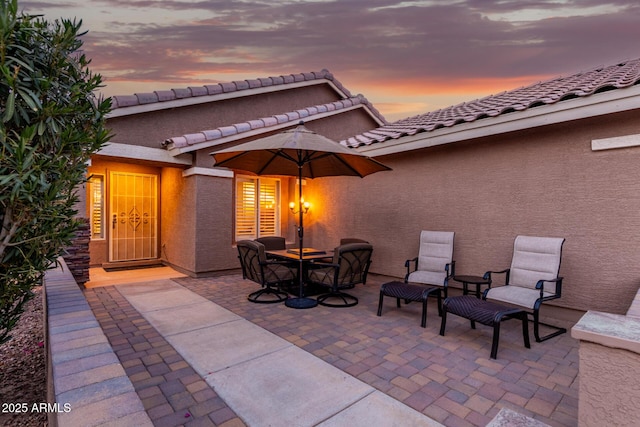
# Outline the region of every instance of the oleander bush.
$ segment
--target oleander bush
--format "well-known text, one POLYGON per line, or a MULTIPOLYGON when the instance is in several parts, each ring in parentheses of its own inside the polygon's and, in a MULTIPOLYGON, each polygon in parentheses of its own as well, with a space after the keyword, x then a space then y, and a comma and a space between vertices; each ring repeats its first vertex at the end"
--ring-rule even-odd
POLYGON ((105 126, 105 116, 111 106, 111 100, 101 98, 96 91, 102 84, 102 77, 89 71, 90 62, 81 51, 81 21, 62 19, 49 22, 41 17, 18 12, 18 0, 0 0, 0 344, 7 341, 27 302, 32 295, 31 289, 40 283, 46 269, 52 267, 77 228, 75 207, 78 200, 76 191, 85 179, 88 158, 107 142, 110 136, 105 126))

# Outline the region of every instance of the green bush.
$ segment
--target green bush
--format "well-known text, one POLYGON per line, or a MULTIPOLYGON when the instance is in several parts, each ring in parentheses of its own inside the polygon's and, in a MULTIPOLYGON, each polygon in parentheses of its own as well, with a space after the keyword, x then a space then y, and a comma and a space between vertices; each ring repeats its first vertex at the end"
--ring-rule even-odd
POLYGON ((90 62, 81 52, 81 21, 61 19, 50 23, 41 17, 18 13, 17 0, 0 0, 0 308, 0 344, 8 340, 10 332, 23 310, 23 305, 31 296, 31 289, 40 283, 46 269, 52 267, 77 228, 75 205, 78 199, 76 193, 78 186, 86 180, 86 166, 91 154, 97 151, 110 137, 105 127, 105 114, 110 110, 111 99, 99 99, 95 91, 102 85, 102 76, 91 73, 88 67, 90 62))

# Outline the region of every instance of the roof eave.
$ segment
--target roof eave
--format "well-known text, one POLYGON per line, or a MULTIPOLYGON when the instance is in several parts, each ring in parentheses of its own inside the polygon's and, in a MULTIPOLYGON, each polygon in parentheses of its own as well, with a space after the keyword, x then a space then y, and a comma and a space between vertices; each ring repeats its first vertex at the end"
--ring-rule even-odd
POLYGON ((274 125, 260 128, 238 133, 224 137, 197 143, 189 146, 179 147, 168 146, 168 152, 173 156, 177 156, 181 154, 218 146, 247 138, 255 137, 264 134, 285 129, 298 124, 300 120, 302 120, 306 123, 340 114, 362 108, 380 125, 383 124, 377 116, 371 112, 369 108, 363 104, 357 104, 337 110, 329 111, 308 116, 300 119, 292 120, 274 125))
POLYGON ((573 99, 494 117, 456 125, 451 127, 438 129, 434 131, 422 132, 416 134, 356 148, 357 151, 372 157, 398 153, 468 140, 486 136, 494 135, 580 119, 636 109, 640 109, 640 84, 630 88, 620 89, 601 93, 582 98, 573 99))

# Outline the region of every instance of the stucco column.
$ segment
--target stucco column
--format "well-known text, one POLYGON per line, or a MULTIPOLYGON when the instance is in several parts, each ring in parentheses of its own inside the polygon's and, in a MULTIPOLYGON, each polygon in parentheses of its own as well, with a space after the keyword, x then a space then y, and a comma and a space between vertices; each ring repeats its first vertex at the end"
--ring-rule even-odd
POLYGON ((580 340, 579 355, 579 427, 612 425, 619 426, 640 426, 640 319, 632 316, 618 315, 600 312, 588 311, 572 329, 572 337, 580 340))

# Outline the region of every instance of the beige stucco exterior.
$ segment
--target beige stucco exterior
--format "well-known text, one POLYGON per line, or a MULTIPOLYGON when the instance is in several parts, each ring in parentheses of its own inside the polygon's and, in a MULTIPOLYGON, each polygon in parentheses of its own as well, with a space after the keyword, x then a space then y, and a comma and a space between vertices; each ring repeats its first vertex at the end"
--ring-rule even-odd
MULTIPOLYGON (((420 229, 456 231, 454 256, 458 273, 477 274, 509 267, 514 237, 521 234, 566 238, 560 273, 564 277, 563 296, 551 304, 579 311, 596 310, 623 314, 640 284, 640 253, 637 249, 640 202, 640 146, 597 151, 592 149, 593 140, 640 134, 639 109, 544 125, 544 123, 518 130, 491 132, 491 118, 476 121, 481 131, 462 132, 457 140, 454 136, 445 144, 382 155, 376 158, 394 169, 363 178, 333 177, 305 181, 305 199, 313 204, 310 212, 305 215, 305 244, 320 248, 334 248, 341 237, 361 237, 374 244, 372 272, 403 278, 405 260, 416 256, 420 229)), ((160 157, 127 158, 106 152, 93 157, 89 173, 106 173, 110 170, 152 171, 159 176, 160 226, 158 245, 159 260, 195 277, 238 268, 234 238, 234 173, 213 169, 210 154, 217 146, 197 144, 176 156, 162 144, 169 138, 341 99, 331 85, 320 84, 220 100, 215 102, 123 114, 119 109, 107 122, 115 135, 111 142, 128 147, 146 147, 180 162, 165 161, 160 157)), ((329 138, 340 140, 376 127, 377 123, 363 108, 306 121, 305 126, 329 138)), ((283 178, 281 230, 291 245, 296 242, 296 218, 286 208, 295 191, 295 179, 283 178)), ((91 265, 101 265, 109 260, 105 241, 91 241, 91 265)), ((217 148, 249 140, 238 137, 223 140, 217 148)), ((252 139, 278 132, 283 128, 264 131, 252 139)), ((377 143, 361 151, 369 150, 386 143, 377 143)), ((402 147, 402 138, 392 143, 402 147)))
MULTIPOLYGON (((148 111, 125 114, 117 108, 107 122, 113 134, 110 147, 93 157, 87 174, 105 175, 107 195, 110 188, 109 175, 111 171, 155 174, 158 178, 159 221, 158 228, 158 260, 192 276, 202 276, 239 268, 234 238, 234 175, 232 171, 215 169, 210 154, 215 148, 243 142, 240 137, 216 147, 195 148, 175 156, 179 164, 174 164, 169 151, 163 144, 168 138, 215 128, 231 124, 340 100, 344 97, 327 84, 316 84, 299 88, 261 93, 187 106, 163 109, 156 105, 148 111), (139 151, 138 147, 155 152, 139 151)), ((338 140, 372 128, 379 123, 361 107, 318 118, 309 118, 305 126, 323 135, 338 140)), ((281 231, 290 243, 294 243, 296 234, 295 219, 288 209, 289 195, 294 191, 295 179, 281 176, 281 231)), ((105 240, 92 240, 90 244, 91 266, 110 265, 109 249, 110 227, 107 223, 105 240)), ((280 130, 265 130, 260 136, 266 136, 280 130)), ((110 208, 108 195, 105 210, 108 214, 110 208)))
POLYGON ((639 110, 600 117, 578 120, 385 156, 376 158, 394 169, 364 178, 323 178, 310 181, 305 190, 314 207, 305 236, 314 247, 334 247, 341 236, 362 237, 374 245, 372 272, 395 276, 404 276, 404 260, 416 256, 420 229, 456 231, 454 256, 458 273, 477 274, 509 267, 514 239, 517 234, 566 237, 560 273, 564 277, 563 296, 553 304, 578 310, 598 310, 616 313, 624 313, 640 284, 640 252, 638 248, 638 231, 640 227, 640 147, 592 151, 591 140, 640 133, 639 110))

